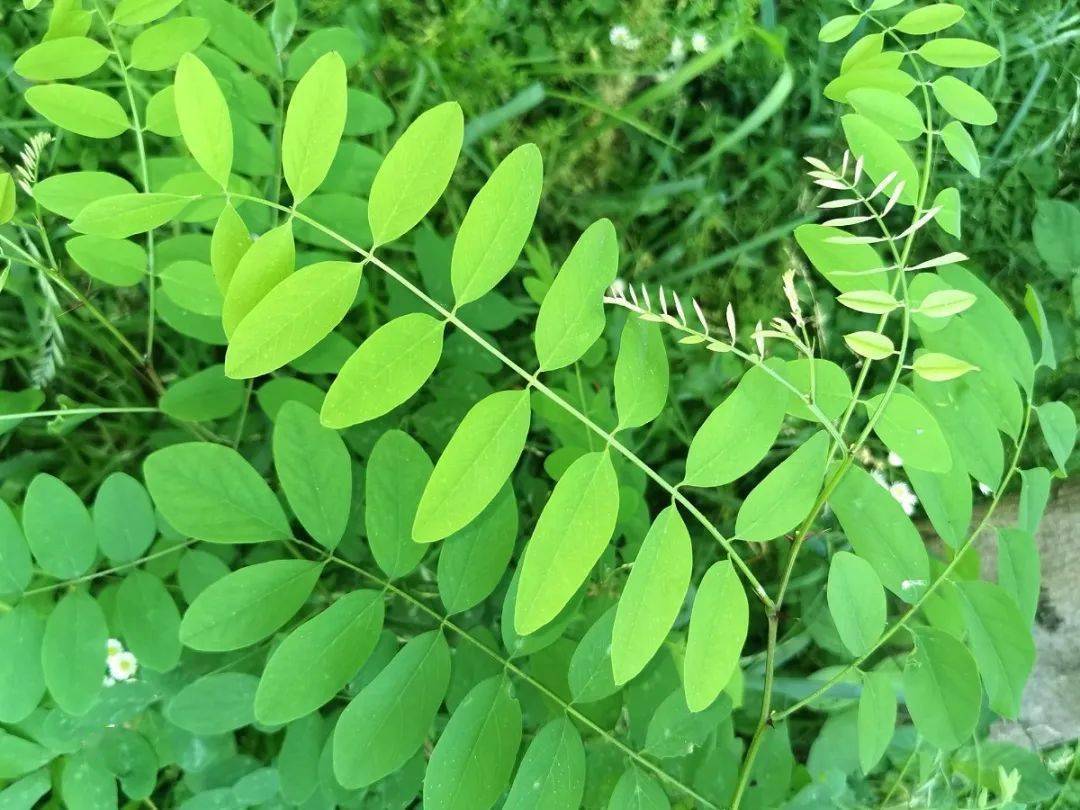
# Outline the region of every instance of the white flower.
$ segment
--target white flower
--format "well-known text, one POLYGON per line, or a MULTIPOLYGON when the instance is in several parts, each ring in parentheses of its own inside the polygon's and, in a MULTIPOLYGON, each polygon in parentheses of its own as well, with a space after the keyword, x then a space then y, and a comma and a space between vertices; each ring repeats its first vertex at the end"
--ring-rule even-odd
POLYGON ((892 484, 888 489, 893 498, 898 501, 907 515, 910 516, 914 514, 918 503, 918 499, 906 481, 899 481, 892 484))
POLYGON ((708 48, 710 43, 708 38, 703 32, 698 31, 693 33, 691 40, 691 48, 697 53, 704 53, 708 48))
POLYGON ((676 36, 672 41, 669 53, 669 59, 673 62, 680 63, 685 59, 686 53, 686 46, 681 37, 676 36))
POLYGON ((117 681, 125 681, 134 676, 138 668, 137 659, 131 652, 123 651, 114 656, 110 656, 107 662, 110 676, 117 681))
POLYGON ((903 459, 899 455, 892 451, 888 452, 888 464, 893 467, 901 467, 903 464, 903 459))
POLYGON ((981 494, 985 496, 989 496, 993 494, 994 490, 983 483, 979 482, 978 484, 978 488, 981 494))
POLYGON ((109 638, 107 642, 107 658, 111 658, 122 653, 124 649, 122 643, 117 639, 113 638, 109 638))
POLYGON ((628 27, 623 24, 619 24, 612 27, 609 32, 609 39, 612 45, 630 51, 637 50, 640 46, 641 42, 639 38, 632 35, 628 27))

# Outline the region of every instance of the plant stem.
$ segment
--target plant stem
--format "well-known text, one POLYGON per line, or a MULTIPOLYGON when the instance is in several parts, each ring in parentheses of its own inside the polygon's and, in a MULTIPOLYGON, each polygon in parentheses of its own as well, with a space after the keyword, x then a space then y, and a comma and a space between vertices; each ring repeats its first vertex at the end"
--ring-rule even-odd
POLYGON ((46 593, 106 576, 140 565, 146 562, 185 550, 196 540, 189 539, 180 543, 120 565, 79 577, 28 590, 23 593, 23 597, 46 593))
POLYGON ((158 413, 159 409, 155 407, 90 407, 86 408, 77 408, 37 411, 12 414, 0 414, 0 422, 45 417, 111 414, 144 413, 158 413))

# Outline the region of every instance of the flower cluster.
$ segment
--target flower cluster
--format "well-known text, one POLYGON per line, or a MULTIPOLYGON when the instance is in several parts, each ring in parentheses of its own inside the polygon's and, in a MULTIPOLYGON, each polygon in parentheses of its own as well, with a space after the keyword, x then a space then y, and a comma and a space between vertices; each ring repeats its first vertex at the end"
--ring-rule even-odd
POLYGON ((107 640, 106 654, 106 666, 108 674, 104 678, 104 686, 112 686, 118 682, 127 681, 135 675, 138 669, 138 661, 134 654, 124 648, 121 642, 113 637, 107 640))

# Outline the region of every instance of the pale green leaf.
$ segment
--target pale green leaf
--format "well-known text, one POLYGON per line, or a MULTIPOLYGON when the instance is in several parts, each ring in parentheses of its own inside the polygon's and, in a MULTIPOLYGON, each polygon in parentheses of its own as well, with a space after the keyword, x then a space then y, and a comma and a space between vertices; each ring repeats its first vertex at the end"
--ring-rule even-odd
POLYGON ((671 805, 662 787, 652 776, 646 774, 635 765, 631 764, 616 784, 607 806, 608 810, 670 810, 671 805))
POLYGON ((917 35, 924 35, 934 33, 950 26, 962 19, 965 13, 964 8, 958 5, 949 3, 938 3, 918 8, 905 14, 894 27, 903 33, 917 35))
POLYGON ((127 574, 121 582, 116 594, 116 625, 126 646, 137 658, 140 666, 159 672, 166 672, 172 669, 180 662, 181 646, 179 639, 180 614, 172 597, 159 577, 142 570, 136 570, 127 574))
POLYGON ((59 83, 33 86, 24 91, 26 102, 35 111, 62 129, 87 137, 99 139, 114 138, 128 130, 130 124, 127 114, 121 105, 110 96, 100 91, 75 85, 59 83))
POLYGON ((126 287, 138 284, 146 278, 148 265, 147 254, 142 246, 128 240, 89 235, 80 235, 69 239, 65 244, 65 248, 70 258, 91 276, 107 284, 126 287))
POLYGON ((615 400, 619 420, 618 429, 637 427, 646 424, 654 419, 662 412, 667 400, 669 380, 668 362, 662 334, 658 325, 631 316, 625 323, 620 340, 620 346, 614 373, 615 400))
POLYGON ((23 531, 37 565, 46 573, 61 580, 76 578, 86 573, 94 563, 97 555, 97 547, 93 524, 86 508, 76 493, 60 479, 46 473, 40 473, 31 480, 26 492, 22 515, 23 531))
POLYGON ((843 293, 837 297, 838 302, 847 307, 856 311, 869 314, 885 314, 892 311, 901 305, 894 296, 887 292, 874 290, 863 290, 843 293))
POLYGON ((199 47, 209 34, 210 26, 206 20, 198 17, 175 17, 143 30, 133 41, 131 47, 131 67, 146 71, 160 71, 174 67, 184 54, 192 51, 199 47))
POLYGON ((1076 442, 1077 432, 1077 422, 1076 415, 1068 405, 1063 402, 1056 401, 1041 404, 1035 408, 1045 441, 1059 469, 1065 471, 1076 442))
POLYGON ((941 129, 941 137, 947 151, 964 169, 977 178, 981 176, 981 163, 977 149, 971 136, 959 121, 951 121, 941 129))
POLYGON ((149 548, 157 532, 157 525, 153 505, 149 496, 141 483, 126 473, 115 472, 109 475, 99 487, 93 506, 93 520, 94 530, 101 550, 113 564, 122 564, 136 560, 149 548))
POLYGON ((73 230, 80 233, 119 239, 152 230, 176 218, 191 202, 190 197, 161 193, 127 193, 103 198, 90 203, 83 208, 71 224, 73 230))
POLYGON ((959 192, 955 187, 950 187, 941 190, 935 197, 930 208, 940 208, 939 212, 935 216, 935 220, 942 229, 947 233, 958 238, 961 236, 961 204, 959 192))
POLYGON ((889 92, 905 97, 913 91, 917 81, 906 71, 898 69, 904 54, 896 52, 886 52, 874 59, 869 59, 856 65, 827 84, 822 92, 826 98, 839 103, 846 103, 850 92, 857 89, 870 88, 889 92))
POLYGON ((943 108, 953 117, 970 124, 985 126, 997 122, 997 112, 984 95, 964 82, 952 76, 941 76, 932 83, 934 95, 943 108))
POLYGON ((830 563, 827 588, 827 602, 837 631, 845 647, 857 658, 872 650, 884 630, 886 617, 886 603, 885 594, 880 581, 872 566, 862 558, 848 552, 841 551, 834 554, 830 563))
POLYGON ((43 42, 24 51, 14 63, 14 71, 27 80, 39 82, 79 78, 93 72, 102 66, 108 58, 110 51, 94 40, 84 37, 65 37, 43 42))
POLYGON ((166 15, 179 4, 180 0, 120 0, 112 14, 112 24, 128 26, 141 25, 154 21, 166 15))
POLYGON ((828 419, 835 420, 844 413, 852 398, 852 392, 850 380, 842 368, 831 361, 815 358, 812 362, 804 357, 786 362, 783 375, 803 396, 790 391, 787 413, 804 420, 820 421, 810 409, 807 399, 828 419))
POLYGON ((903 691, 907 708, 920 734, 932 745, 945 751, 956 749, 967 741, 973 733, 980 712, 981 692, 976 664, 966 647, 952 635, 938 629, 922 628, 915 635, 915 648, 908 658, 903 675, 903 691))
POLYGON ((713 564, 706 572, 700 583, 694 601, 687 640, 683 676, 688 708, 695 712, 703 710, 713 703, 736 671, 748 631, 749 607, 744 588, 730 560, 723 560, 713 564))
POLYGON ((913 366, 914 372, 924 379, 934 382, 944 381, 954 379, 970 372, 978 370, 976 366, 943 353, 929 352, 922 352, 915 359, 913 366))
POLYGON ((807 223, 798 227, 794 231, 795 239, 819 273, 841 293, 872 289, 883 292, 887 291, 888 280, 885 270, 886 265, 872 245, 863 243, 837 243, 829 240, 848 235, 845 231, 833 227, 807 223))
POLYGON ((971 68, 982 67, 998 59, 1001 53, 992 46, 971 39, 940 37, 924 42, 915 52, 927 61, 938 66, 957 68, 971 68))
MULTIPOLYGON (((449 615, 467 610, 477 605, 490 595, 501 581, 514 550, 518 527, 517 503, 512 489, 508 484, 476 519, 444 541, 438 559, 437 580, 440 597, 449 615)), ((406 533, 411 525, 410 518, 406 524, 406 533)))
POLYGON ((215 280, 220 291, 225 294, 242 257, 253 244, 253 240, 246 224, 232 205, 226 205, 222 210, 213 229, 210 251, 210 258, 215 280))
POLYGON ((285 180, 293 194, 294 205, 298 205, 319 187, 325 178, 335 157, 345 122, 347 93, 346 67, 340 55, 334 51, 321 57, 302 77, 293 92, 287 112, 282 140, 282 161, 285 180))
POLYGON ((738 512, 735 525, 735 536, 739 539, 752 542, 763 542, 776 539, 798 526, 810 512, 820 492, 826 469, 830 441, 826 431, 818 431, 803 443, 787 458, 775 468, 748 494, 738 512))
POLYGON ((857 724, 859 765, 864 774, 869 774, 883 757, 894 734, 897 714, 897 701, 892 682, 892 677, 883 672, 869 672, 863 674, 863 682, 858 705, 857 724))
POLYGON ((536 734, 521 761, 502 810, 563 810, 581 805, 586 779, 586 754, 580 735, 574 725, 568 718, 560 717, 547 722, 536 734))
POLYGON ((0 644, 6 653, 0 659, 0 722, 17 723, 27 719, 39 704, 46 691, 42 662, 42 647, 46 621, 29 604, 21 603, 0 617, 0 644))
POLYGON ((914 103, 899 93, 872 87, 850 89, 846 96, 846 102, 853 106, 857 112, 875 123, 896 139, 902 141, 910 141, 922 135, 926 131, 921 113, 914 103))
POLYGON ((223 366, 219 364, 207 367, 189 377, 177 380, 166 389, 159 402, 159 406, 164 413, 176 419, 195 422, 219 419, 229 416, 241 408, 245 397, 244 384, 226 377, 223 366))
POLYGON ((919 191, 919 172, 911 157, 893 136, 875 122, 864 116, 856 114, 842 116, 841 122, 851 153, 864 159, 864 171, 874 182, 879 183, 889 174, 896 172, 896 177, 889 185, 889 189, 895 189, 897 183, 904 182, 905 186, 899 197, 900 204, 915 205, 919 191))
POLYGON ((844 15, 831 19, 823 25, 819 31, 818 36, 819 41, 830 43, 838 41, 847 37, 856 27, 862 18, 861 15, 852 14, 850 15, 844 15))
POLYGON ((211 25, 210 40, 217 49, 234 61, 264 75, 275 77, 280 74, 279 62, 269 35, 256 18, 242 7, 225 0, 187 0, 187 6, 191 13, 209 21, 211 25))
POLYGON ((42 667, 47 688, 57 706, 69 715, 83 715, 94 705, 102 689, 107 648, 108 632, 104 613, 96 601, 83 590, 72 590, 61 598, 47 618, 42 644, 42 667))
POLYGON ((895 392, 887 398, 885 393, 872 398, 866 402, 868 417, 875 420, 873 430, 887 447, 902 458, 906 466, 937 473, 947 472, 952 466, 951 452, 941 428, 931 412, 917 398, 901 392, 895 392))
MULTIPOLYGON (((591 703, 609 697, 619 691, 620 686, 614 679, 612 658, 613 646, 613 630, 616 617, 616 607, 611 607, 602 614, 585 633, 575 648, 570 660, 567 676, 570 693, 576 703, 591 703)), ((543 635, 559 625, 557 621, 530 638, 543 635)), ((559 628, 559 636, 564 628, 559 628)))
POLYGON ((867 330, 863 330, 844 335, 844 341, 855 354, 873 360, 882 360, 895 353, 895 348, 891 339, 879 333, 867 330))
POLYGON ((202 169, 223 189, 227 188, 233 161, 233 133, 229 109, 218 83, 206 65, 190 52, 180 58, 176 71, 174 96, 178 121, 184 142, 202 169))
POLYGON ((222 308, 222 297, 213 277, 213 272, 209 265, 203 262, 191 260, 181 260, 168 265, 158 274, 162 289, 171 301, 184 309, 196 314, 211 317, 220 317, 222 308))
POLYGON ((412 529, 421 496, 430 477, 433 466, 427 454, 419 444, 407 434, 398 430, 390 430, 381 435, 369 455, 365 483, 365 519, 369 545, 376 562, 389 578, 398 578, 411 573, 428 549, 424 544, 413 542, 412 529))
POLYGON ((242 321, 268 293, 292 274, 295 266, 296 254, 291 220, 262 234, 240 257, 226 289, 222 313, 222 322, 226 335, 231 336, 242 321))

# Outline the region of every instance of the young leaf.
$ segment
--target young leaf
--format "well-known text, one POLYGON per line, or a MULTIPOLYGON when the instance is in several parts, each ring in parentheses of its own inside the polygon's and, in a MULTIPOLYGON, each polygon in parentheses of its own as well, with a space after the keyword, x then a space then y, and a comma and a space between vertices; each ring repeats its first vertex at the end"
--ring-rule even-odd
POLYGON ((71 591, 61 598, 47 618, 41 649, 44 680, 50 694, 58 707, 69 715, 82 716, 92 707, 102 689, 103 671, 107 650, 108 632, 104 613, 96 601, 82 589, 71 591))
POLYGON ((979 581, 959 582, 969 643, 985 687, 991 709, 1004 717, 1015 719, 1019 713, 1024 687, 1034 664, 1036 651, 1029 624, 1020 613, 1017 604, 1003 588, 991 582, 979 581))
POLYGON ((32 109, 60 128, 89 138, 106 139, 117 137, 130 127, 130 122, 124 109, 116 100, 103 92, 75 85, 57 83, 30 87, 25 92, 25 100, 32 109))
POLYGON ((241 382, 227 378, 224 373, 224 366, 219 364, 207 367, 189 377, 178 380, 170 385, 160 399, 159 406, 163 412, 176 419, 193 422, 210 421, 227 417, 241 408, 245 398, 245 388, 241 382))
POLYGON ((144 462, 144 478, 153 500, 166 519, 180 533, 202 540, 221 543, 247 543, 290 538, 288 521, 276 497, 256 470, 234 449, 210 443, 192 442, 167 447, 150 454, 144 462))
POLYGON ((668 363, 662 334, 657 324, 649 323, 637 318, 629 318, 626 322, 621 336, 619 353, 615 366, 614 378, 616 406, 619 419, 618 430, 644 425, 656 418, 662 411, 667 399, 669 380, 668 363))
POLYGON ((516 761, 522 735, 522 715, 520 706, 510 691, 510 681, 504 673, 484 681, 473 688, 454 712, 432 752, 424 778, 423 806, 432 810, 454 810, 466 806, 480 808, 492 807, 506 789, 516 761))
POLYGON ((544 371, 556 370, 579 360, 600 336, 606 323, 602 301, 603 293, 615 279, 618 266, 618 244, 614 227, 608 219, 601 219, 591 224, 578 239, 545 295, 537 317, 534 339, 540 369, 544 371))
POLYGON ((702 711, 714 701, 730 680, 737 667, 748 630, 749 606, 745 592, 732 563, 727 559, 713 564, 706 572, 699 585, 691 613, 683 675, 687 704, 692 712, 702 711))
POLYGON ((330 52, 322 56, 301 78, 294 91, 287 111, 281 146, 284 177, 293 195, 293 204, 298 205, 319 187, 325 178, 335 157, 345 123, 347 95, 346 65, 337 52, 330 52))
POLYGON ((837 297, 837 301, 847 307, 859 312, 871 314, 885 314, 892 311, 900 306, 900 302, 896 300, 894 296, 887 292, 874 290, 863 290, 843 293, 837 297))
POLYGON ((609 453, 605 450, 583 455, 572 464, 558 481, 537 522, 536 527, 523 555, 515 611, 515 631, 521 635, 531 634, 555 618, 584 582, 609 541, 614 530, 619 506, 618 482, 609 453))
MULTIPOLYGON (((688 452, 684 485, 714 487, 728 483, 740 477, 757 465, 773 445, 782 423, 788 400, 788 390, 762 367, 754 366, 745 373, 733 392, 713 411, 695 434, 688 452)), ((769 359, 767 363, 773 371, 782 375, 784 361, 769 359)))
POLYGON ((122 580, 116 593, 115 611, 117 627, 128 649, 137 657, 139 665, 158 672, 169 672, 179 663, 182 649, 179 639, 180 614, 172 597, 160 578, 146 571, 137 570, 131 572, 122 580))
POLYGON ((921 136, 925 131, 925 125, 920 110, 909 99, 898 93, 871 87, 851 89, 846 96, 846 102, 855 108, 856 112, 874 122, 890 135, 900 141, 909 141, 921 136))
POLYGON ((79 78, 95 71, 105 63, 109 55, 109 50, 94 40, 84 37, 66 37, 61 39, 45 41, 24 51, 14 63, 14 71, 27 80, 39 82, 79 78))
POLYGON ((954 379, 970 372, 978 370, 976 366, 943 353, 931 352, 922 352, 915 359, 913 366, 915 373, 924 379, 934 382, 939 382, 954 379))
POLYGON ((884 271, 886 264, 872 245, 863 243, 838 243, 830 240, 848 235, 845 231, 834 227, 807 223, 795 229, 795 239, 819 273, 841 293, 872 289, 887 293, 887 275, 884 271))
POLYGON ((65 244, 65 248, 70 258, 92 277, 112 286, 130 287, 143 282, 147 277, 148 264, 146 250, 141 246, 128 240, 86 235, 80 235, 69 239, 65 244))
POLYGON ((274 425, 272 448, 275 470, 288 503, 300 523, 317 542, 328 549, 334 549, 343 537, 350 514, 352 494, 352 470, 349 452, 338 433, 321 425, 315 412, 303 404, 294 401, 285 403, 279 411, 274 425))
POLYGON ((218 218, 213 231, 210 249, 211 264, 216 282, 221 293, 225 294, 237 267, 243 256, 252 245, 253 240, 245 222, 231 205, 225 205, 218 218))
POLYGON ((895 138, 879 125, 863 115, 850 114, 842 116, 841 123, 852 154, 863 156, 865 174, 878 184, 891 173, 896 172, 896 178, 891 185, 894 189, 897 182, 903 181, 905 185, 898 202, 908 205, 916 205, 919 186, 919 173, 913 160, 895 138))
POLYGON ((254 17, 243 8, 225 0, 188 0, 187 6, 192 13, 211 22, 210 39, 215 48, 236 62, 266 76, 276 77, 280 74, 279 62, 271 40, 266 31, 254 17))
POLYGON ((952 459, 949 445, 941 428, 930 411, 917 398, 895 391, 887 400, 884 393, 866 401, 867 415, 872 419, 876 418, 873 429, 878 438, 892 451, 904 459, 904 465, 935 473, 945 473, 952 467, 952 459))
POLYGON ((383 625, 384 607, 382 593, 370 590, 357 590, 337 599, 327 608, 292 631, 270 656, 260 680, 254 703, 254 713, 259 722, 269 725, 287 723, 315 711, 332 699, 358 671, 374 649, 383 625))
POLYGON ((1077 424, 1076 415, 1069 406, 1062 402, 1055 401, 1041 404, 1035 408, 1045 441, 1059 469, 1065 471, 1076 442, 1077 432, 1077 424))
POLYGON ((175 17, 143 30, 133 41, 131 47, 131 67, 146 71, 159 71, 168 69, 174 66, 184 54, 195 50, 208 36, 210 29, 209 22, 199 17, 175 17))
POLYGON ((410 313, 398 317, 375 330, 346 361, 328 391, 321 413, 322 423, 337 430, 380 417, 406 401, 416 393, 433 372, 442 354, 445 323, 425 313, 410 313))
POLYGON ((769 473, 747 496, 738 512, 735 527, 735 537, 752 542, 764 542, 778 538, 796 527, 810 512, 820 492, 826 469, 830 438, 826 432, 818 431, 801 445, 786 459, 769 473))
POLYGON ((959 121, 951 121, 941 129, 941 137, 947 151, 964 169, 977 178, 981 176, 981 164, 978 151, 971 136, 959 121))
POLYGON ((921 538, 911 521, 891 494, 860 467, 850 467, 836 487, 829 501, 856 554, 868 561, 885 587, 908 603, 915 603, 930 579, 929 559, 921 538))
MULTIPOLYGON (((45 628, 45 622, 35 609, 25 602, 0 616, 0 645, 5 651, 4 656, 0 657, 0 723, 19 723, 29 717, 39 704, 46 691, 46 687, 42 664, 42 647, 45 628)), ((95 670, 100 680, 101 660, 99 650, 95 670)))
MULTIPOLYGON (((440 597, 449 615, 467 610, 479 604, 493 592, 503 577, 514 550, 518 527, 518 512, 513 490, 508 484, 473 522, 449 537, 443 542, 438 561, 437 580, 440 597)), ((411 524, 410 520, 406 524, 406 533, 411 524)))
POLYGON ((163 17, 179 4, 180 0, 120 0, 115 9, 112 16, 112 24, 128 26, 142 25, 163 17))
POLYGON ((851 401, 852 393, 850 380, 842 368, 831 361, 815 358, 812 362, 804 357, 786 362, 783 375, 803 396, 790 391, 786 413, 801 419, 818 422, 819 418, 809 407, 807 400, 811 401, 826 418, 834 420, 842 415, 851 401))
MULTIPOLYGON (((613 606, 605 611, 585 633, 571 656, 567 676, 571 697, 578 703, 591 703, 609 697, 619 691, 619 685, 615 682, 612 663, 613 633, 616 610, 613 606)), ((531 638, 542 635, 558 624, 557 622, 531 638)), ((560 636, 564 627, 558 630, 560 636)), ((560 617, 565 617, 565 611, 560 617)), ((515 584, 515 598, 517 592, 515 584)))
POLYGON ((861 15, 853 14, 851 15, 844 15, 831 19, 824 24, 820 30, 818 36, 819 41, 829 43, 835 42, 846 38, 856 27, 862 18, 861 15))
POLYGON ((222 325, 227 336, 231 336, 243 320, 268 293, 292 274, 295 266, 296 254, 291 219, 285 223, 262 234, 240 257, 226 289, 222 311, 222 325))
POLYGON ((966 742, 974 730, 979 715, 981 696, 977 667, 971 655, 962 643, 946 632, 930 628, 921 628, 915 634, 915 649, 909 656, 903 672, 903 690, 908 710, 918 731, 931 745, 950 752, 966 742))
POLYGON ((864 774, 869 774, 885 754, 894 734, 897 712, 897 701, 890 676, 883 672, 868 672, 863 674, 862 690, 859 698, 857 719, 858 739, 858 756, 860 768, 864 774))
POLYGON ((930 207, 940 209, 934 219, 945 232, 957 238, 961 237, 961 204, 959 192, 955 187, 950 187, 941 190, 935 197, 930 207))
POLYGON ((526 144, 512 151, 496 168, 469 206, 454 243, 451 265, 451 282, 457 307, 478 299, 495 287, 514 265, 532 229, 543 184, 542 158, 535 144, 526 144))
POLYGON ((926 41, 916 52, 921 57, 932 64, 944 67, 961 68, 972 68, 983 67, 999 58, 1000 52, 992 46, 971 39, 940 37, 926 41))
POLYGON ((427 546, 412 541, 412 528, 420 498, 430 477, 433 466, 427 454, 419 444, 407 434, 398 430, 391 430, 384 433, 375 444, 369 456, 365 481, 365 519, 369 545, 377 564, 391 579, 403 577, 413 570, 427 551, 427 546))
POLYGON ((917 307, 917 312, 931 318, 946 318, 967 310, 975 303, 976 297, 970 293, 962 290, 938 289, 930 292, 923 297, 917 307))
POLYGON ((424 112, 407 128, 385 157, 373 181, 369 200, 368 217, 374 248, 393 241, 412 229, 436 203, 448 184, 461 149, 464 131, 463 116, 460 106, 454 102, 447 102, 424 112))
POLYGON ((467 525, 491 502, 510 476, 524 448, 531 417, 529 390, 512 390, 491 394, 473 406, 462 420, 435 466, 421 498, 412 531, 413 540, 423 543, 443 539, 467 525))
POLYGON ((233 379, 250 378, 271 372, 299 357, 311 349, 340 323, 352 305, 360 284, 362 264, 337 261, 326 261, 310 265, 288 276, 266 293, 241 320, 232 333, 225 363, 226 374, 233 379))
POLYGON ((318 580, 323 565, 311 561, 290 559, 259 563, 242 568, 211 584, 191 604, 182 619, 179 635, 183 644, 193 649, 206 652, 219 652, 240 649, 264 640, 288 621, 303 606, 318 580))
POLYGON ((64 483, 52 475, 40 473, 31 480, 26 492, 22 516, 23 530, 34 559, 45 573, 62 580, 76 578, 87 572, 93 564, 97 555, 94 527, 89 514, 78 495, 64 483))
POLYGON ((612 638, 611 659, 615 682, 620 685, 634 678, 648 663, 661 647, 682 607, 690 581, 692 565, 692 550, 689 534, 676 506, 672 505, 663 510, 655 519, 640 548, 618 604, 612 638))
POLYGON ((949 3, 938 3, 918 8, 904 15, 894 27, 903 33, 915 35, 924 35, 934 33, 954 24, 964 17, 965 11, 961 6, 949 3))
POLYGON ((868 330, 864 330, 844 335, 844 341, 855 354, 873 360, 882 360, 892 355, 896 351, 893 342, 887 336, 868 330))
POLYGON ((450 676, 450 651, 440 631, 434 630, 415 637, 407 643, 367 686, 362 689, 341 714, 333 735, 333 774, 340 784, 350 790, 365 787, 396 771, 409 760, 424 743, 434 718, 446 695, 450 676))
POLYGON ((991 125, 997 121, 997 112, 984 95, 956 77, 946 75, 938 78, 932 84, 933 91, 937 100, 948 113, 959 120, 975 125, 991 125))
POLYGON ((176 218, 192 202, 190 197, 161 193, 127 193, 108 197, 91 202, 81 209, 71 225, 72 230, 85 234, 120 239, 152 230, 176 218))
POLYGON ((835 553, 830 564, 827 588, 828 606, 838 633, 845 647, 857 658, 871 651, 884 629, 886 617, 886 599, 881 583, 872 566, 863 559, 845 551, 835 553))
POLYGON ((567 717, 558 717, 545 724, 536 734, 522 759, 502 810, 563 810, 581 805, 586 779, 586 754, 580 735, 572 722, 567 717))
POLYGON ((175 101, 177 117, 184 142, 201 168, 223 189, 227 189, 233 161, 233 132, 228 106, 216 80, 204 63, 190 52, 180 58, 175 77, 175 101))

